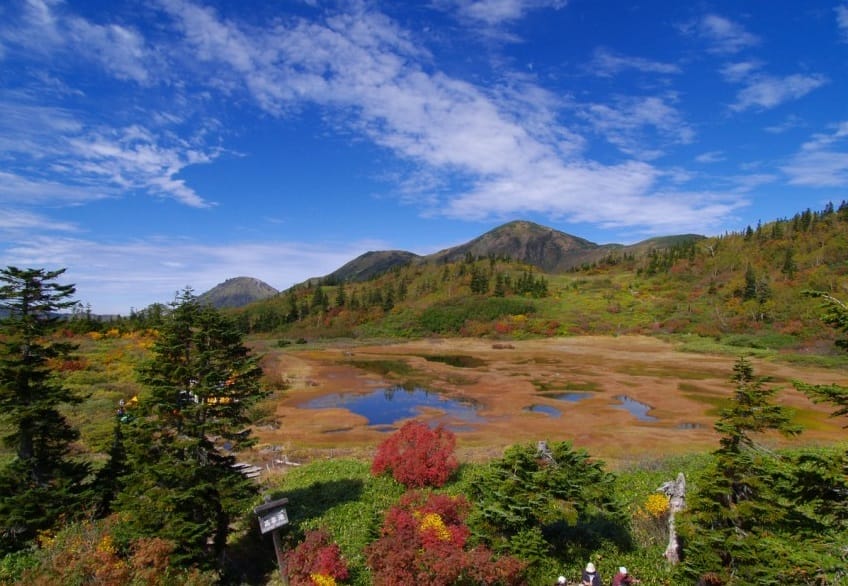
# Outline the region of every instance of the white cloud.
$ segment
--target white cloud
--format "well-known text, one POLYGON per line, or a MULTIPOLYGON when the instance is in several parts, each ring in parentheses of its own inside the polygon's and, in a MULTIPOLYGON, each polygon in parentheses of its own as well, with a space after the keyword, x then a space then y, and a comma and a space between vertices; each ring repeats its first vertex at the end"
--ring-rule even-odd
POLYGON ((455 10, 462 18, 482 23, 489 26, 494 26, 519 20, 529 11, 544 8, 560 9, 567 5, 567 0, 437 0, 434 5, 455 10))
POLYGON ((727 54, 736 53, 744 49, 758 45, 760 41, 759 37, 746 31, 743 26, 724 17, 714 14, 706 14, 698 21, 682 28, 686 32, 693 33, 705 40, 710 44, 708 51, 719 54, 727 54))
POLYGON ((94 313, 120 313, 126 315, 131 308, 141 309, 155 302, 169 303, 177 292, 189 285, 199 294, 232 277, 243 275, 260 279, 281 290, 312 277, 326 275, 351 259, 367 251, 387 247, 383 242, 329 242, 319 245, 298 242, 222 243, 215 245, 200 244, 186 239, 155 238, 142 241, 103 243, 79 238, 30 236, 15 242, 5 249, 0 248, 0 264, 68 269, 64 281, 76 284, 76 299, 84 303, 91 303, 94 313))
POLYGON ((626 70, 635 70, 645 73, 670 74, 681 74, 681 68, 675 64, 651 60, 639 57, 619 55, 605 48, 599 48, 594 51, 593 57, 588 67, 593 74, 602 77, 610 77, 626 70))
POLYGON ((727 80, 735 83, 742 82, 749 78, 759 70, 763 64, 757 60, 744 61, 725 64, 720 71, 723 77, 727 80))
POLYGON ((746 86, 737 95, 737 101, 730 106, 733 111, 742 111, 754 107, 767 108, 773 108, 785 102, 797 99, 826 84, 828 80, 825 76, 816 74, 810 75, 795 74, 782 77, 759 75, 749 79, 746 86))
POLYGON ((0 171, 0 201, 22 205, 34 205, 47 203, 72 205, 105 198, 114 194, 109 190, 97 190, 85 185, 74 185, 67 182, 53 181, 47 179, 39 180, 17 174, 0 171))
POLYGON ((28 0, 22 4, 21 14, 12 14, 16 25, 4 27, 0 33, 0 41, 8 48, 20 48, 26 51, 48 54, 54 59, 60 54, 66 59, 82 59, 94 62, 118 79, 129 80, 145 84, 151 80, 151 72, 162 68, 162 63, 154 58, 143 38, 137 31, 115 24, 101 25, 62 11, 63 3, 47 0, 28 0), (151 65, 155 59, 156 63, 155 70, 151 65))
POLYGON ((136 125, 124 128, 90 132, 84 136, 69 139, 70 152, 82 162, 66 170, 70 173, 79 173, 83 180, 102 180, 123 190, 143 190, 160 196, 172 198, 183 204, 194 207, 207 207, 211 205, 176 176, 186 167, 211 161, 218 154, 205 152, 181 141, 174 141, 170 144, 163 144, 162 138, 151 133, 148 129, 136 125))
POLYGON ((848 42, 848 4, 842 4, 834 8, 836 13, 837 25, 841 33, 843 43, 844 42, 848 42))
POLYGON ((137 124, 109 129, 90 127, 69 109, 33 104, 31 95, 7 92, 0 94, 0 159, 7 170, 0 174, 0 193, 7 197, 7 201, 17 200, 32 204, 53 201, 66 204, 117 196, 121 190, 138 190, 173 199, 189 206, 204 207, 210 204, 176 176, 188 166, 210 162, 218 155, 218 150, 206 148, 200 140, 191 141, 137 124))
MULTIPOLYGON (((0 208, 0 234, 7 240, 21 233, 30 235, 36 230, 40 232, 74 232, 79 229, 73 224, 68 222, 55 221, 42 215, 19 209, 5 208, 0 208)), ((0 182, 2 182, 5 174, 0 174, 0 182)), ((4 192, 0 190, 0 196, 5 196, 4 192)), ((6 202, 5 197, 0 197, 6 202)))
MULTIPOLYGON (((429 69, 429 55, 421 50, 410 36, 386 16, 367 11, 332 16, 323 24, 298 20, 262 33, 219 19, 213 10, 171 0, 166 6, 186 35, 186 44, 219 75, 238 80, 261 108, 274 115, 283 115, 311 103, 345 115, 348 126, 395 154, 401 160, 413 164, 407 188, 416 183, 434 187, 433 177, 454 177, 469 188, 464 192, 426 192, 419 195, 427 213, 441 211, 453 217, 478 218, 544 210, 582 221, 635 225, 644 221, 653 226, 668 209, 669 202, 652 194, 657 171, 644 163, 626 162, 606 165, 579 159, 585 140, 561 123, 564 109, 572 107, 570 99, 557 99, 528 80, 521 80, 521 91, 484 90, 472 84, 429 69), (608 200, 622 199, 621 204, 598 205, 598 193, 608 200)), ((665 97, 627 98, 612 106, 598 105, 585 108, 594 127, 625 151, 644 160, 660 154, 638 145, 640 137, 653 133, 665 143, 688 143, 695 134, 665 97)), ((712 220, 704 215, 728 210, 723 205, 698 206, 693 199, 685 202, 698 208, 702 226, 712 220)))
POLYGON ((797 115, 789 115, 783 122, 765 127, 766 131, 773 134, 781 134, 795 128, 803 127, 806 123, 797 115))
POLYGON ((695 161, 702 164, 707 164, 719 162, 725 160, 725 154, 721 151, 709 151, 701 154, 695 157, 695 161))
POLYGON ((789 163, 782 167, 782 171, 788 175, 790 184, 812 187, 848 187, 848 121, 844 121, 834 126, 833 132, 813 135, 810 140, 803 144, 800 151, 793 156, 789 163))
POLYGON ((683 119, 679 112, 662 97, 650 96, 646 97, 619 97, 610 104, 591 104, 582 109, 581 116, 588 120, 597 132, 603 134, 608 141, 616 146, 623 152, 634 157, 645 160, 655 159, 663 155, 663 151, 656 146, 650 148, 645 145, 658 145, 663 143, 678 144, 689 144, 694 138, 694 131, 683 119))

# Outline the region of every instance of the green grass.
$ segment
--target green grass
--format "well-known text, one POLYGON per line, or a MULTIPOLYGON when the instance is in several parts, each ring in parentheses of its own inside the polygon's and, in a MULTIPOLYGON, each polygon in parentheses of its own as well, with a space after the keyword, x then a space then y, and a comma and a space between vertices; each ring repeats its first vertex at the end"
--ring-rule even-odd
POLYGON ((273 487, 273 498, 285 497, 290 500, 287 506, 291 527, 288 538, 295 542, 307 531, 320 528, 328 530, 338 544, 351 570, 350 584, 366 586, 371 583, 363 552, 366 545, 376 539, 383 520, 383 514, 404 492, 403 487, 388 477, 371 477, 369 463, 353 460, 329 460, 315 462, 289 471, 278 486, 273 487))
POLYGON ((396 360, 381 359, 377 360, 350 360, 348 363, 357 368, 370 372, 384 376, 391 374, 403 376, 408 376, 413 372, 413 368, 409 364, 402 360, 396 360))
MULTIPOLYGON (((275 486, 270 487, 272 498, 286 497, 290 500, 287 506, 290 522, 286 537, 291 548, 309 530, 319 528, 328 530, 341 549, 351 571, 350 585, 365 586, 371 583, 363 552, 364 548, 378 537, 384 513, 404 493, 404 488, 389 478, 371 476, 369 462, 346 460, 320 460, 288 471, 275 486)), ((674 479, 680 471, 693 479, 709 460, 707 454, 692 454, 670 458, 632 461, 616 473, 616 492, 626 511, 635 516, 645 501, 664 481, 674 479)), ((668 584, 672 574, 661 556, 666 544, 659 539, 630 550, 621 550, 607 545, 594 554, 609 575, 609 569, 624 564, 647 584, 668 584)), ((454 495, 466 493, 469 482, 482 465, 465 463, 459 469, 452 482, 438 490, 454 495)), ((554 579, 560 572, 577 579, 583 561, 574 560, 573 567, 563 568, 560 561, 554 555, 540 561, 541 573, 554 579)))

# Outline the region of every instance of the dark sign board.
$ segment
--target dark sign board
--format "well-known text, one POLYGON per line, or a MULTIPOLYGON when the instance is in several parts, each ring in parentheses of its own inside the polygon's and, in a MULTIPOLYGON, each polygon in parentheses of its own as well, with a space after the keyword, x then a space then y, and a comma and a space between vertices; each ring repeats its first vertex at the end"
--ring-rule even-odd
POLYGON ((261 534, 264 534, 279 528, 289 523, 285 507, 288 501, 288 498, 284 498, 264 503, 254 508, 254 513, 258 516, 261 534))

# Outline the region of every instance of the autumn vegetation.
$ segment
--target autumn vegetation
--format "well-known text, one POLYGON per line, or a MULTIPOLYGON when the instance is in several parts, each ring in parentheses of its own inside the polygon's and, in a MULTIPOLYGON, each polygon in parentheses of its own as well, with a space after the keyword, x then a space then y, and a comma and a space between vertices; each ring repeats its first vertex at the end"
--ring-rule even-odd
MULTIPOLYGON (((437 266, 406 264, 363 282, 309 283, 243 309, 220 311, 204 305, 186 288, 168 305, 156 305, 106 324, 73 302, 74 286, 61 283, 62 271, 8 267, 0 272, 0 506, 0 584, 279 584, 270 538, 259 534, 253 509, 265 495, 290 499, 283 568, 291 585, 488 585, 551 584, 560 573, 575 581, 587 560, 599 567, 607 580, 618 565, 625 565, 646 584, 840 584, 848 580, 848 450, 845 445, 791 444, 804 430, 776 398, 777 388, 758 376, 748 358, 754 355, 845 369, 848 331, 845 280, 848 269, 848 207, 845 203, 712 238, 681 240, 636 256, 615 253, 566 274, 549 275, 507 258, 470 258, 437 266), (715 449, 612 470, 601 460, 566 441, 513 445, 486 462, 460 462, 452 431, 409 420, 375 446, 371 458, 319 458, 258 484, 232 467, 237 458, 249 457, 254 445, 252 426, 267 413, 268 394, 287 391, 266 380, 247 339, 274 341, 286 353, 317 340, 441 336, 484 336, 499 344, 534 336, 590 334, 675 336, 691 351, 732 353, 737 359, 728 377, 729 400, 715 408, 715 449), (669 501, 656 487, 683 471, 688 483, 687 508, 676 518, 684 555, 677 565, 665 561, 669 501), (778 450, 767 440, 777 434, 789 439, 778 450)), ((843 418, 848 412, 848 388, 839 384, 820 385, 797 379, 795 387, 843 418)), ((399 364, 382 363, 368 368, 399 369, 399 364)))

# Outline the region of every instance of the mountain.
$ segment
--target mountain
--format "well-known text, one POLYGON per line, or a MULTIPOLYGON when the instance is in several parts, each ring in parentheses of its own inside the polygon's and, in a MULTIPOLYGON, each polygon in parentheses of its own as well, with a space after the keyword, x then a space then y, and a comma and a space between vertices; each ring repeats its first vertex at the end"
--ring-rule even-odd
POLYGON ((706 237, 692 234, 654 238, 628 246, 617 244, 600 245, 566 233, 528 221, 518 220, 502 225, 466 243, 424 256, 397 250, 368 252, 358 257, 321 279, 313 279, 309 281, 329 283, 367 281, 394 268, 415 263, 443 263, 461 261, 468 257, 477 258, 506 258, 534 266, 546 273, 561 273, 583 265, 598 262, 614 251, 623 254, 643 254, 651 250, 661 250, 686 240, 698 240, 706 237))
POLYGON ((241 307, 248 304, 271 297, 279 293, 275 288, 260 280, 249 277, 236 277, 224 281, 198 297, 199 302, 218 308, 230 308, 241 307))
POLYGON ((561 272, 579 265, 587 254, 603 247, 584 239, 531 222, 519 220, 507 223, 484 234, 462 245, 443 250, 426 257, 428 261, 452 262, 461 260, 469 255, 473 257, 490 257, 509 258, 535 266, 545 272, 561 272))
POLYGON ((347 263, 323 279, 328 282, 363 282, 388 271, 397 266, 402 266, 419 260, 423 257, 410 252, 393 250, 391 251, 371 251, 364 254, 347 263))

